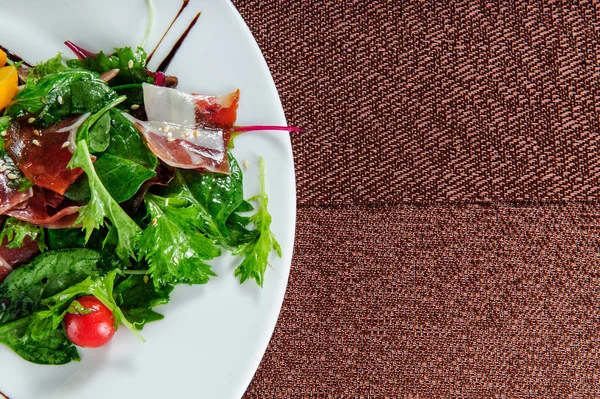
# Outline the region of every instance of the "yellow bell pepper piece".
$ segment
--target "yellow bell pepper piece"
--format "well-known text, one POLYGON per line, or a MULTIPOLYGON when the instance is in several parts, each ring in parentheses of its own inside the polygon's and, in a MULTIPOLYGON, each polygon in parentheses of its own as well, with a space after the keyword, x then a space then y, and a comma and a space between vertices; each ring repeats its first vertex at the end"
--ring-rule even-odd
POLYGON ((16 68, 13 66, 7 66, 0 68, 0 110, 1 110, 8 106, 17 92, 18 80, 18 76, 16 68))

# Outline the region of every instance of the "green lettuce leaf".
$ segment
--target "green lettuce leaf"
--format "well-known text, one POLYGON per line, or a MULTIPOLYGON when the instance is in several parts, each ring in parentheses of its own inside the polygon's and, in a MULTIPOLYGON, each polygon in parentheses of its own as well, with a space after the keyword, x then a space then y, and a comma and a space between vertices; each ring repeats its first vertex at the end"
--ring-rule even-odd
POLYGON ((44 236, 45 228, 11 217, 5 221, 5 222, 1 232, 0 233, 0 243, 3 243, 6 238, 7 248, 20 248, 24 245, 24 241, 27 237, 31 240, 38 240, 38 244, 41 252, 45 250, 45 238, 44 236))
POLYGON ((149 266, 149 273, 152 277, 157 290, 162 290, 168 286, 178 284, 204 284, 208 282, 209 278, 216 275, 205 261, 212 259, 220 255, 220 250, 214 245, 213 241, 198 230, 196 207, 188 205, 187 201, 182 200, 165 198, 150 194, 146 194, 144 200, 149 217, 152 221, 143 233, 140 244, 141 250, 149 266))

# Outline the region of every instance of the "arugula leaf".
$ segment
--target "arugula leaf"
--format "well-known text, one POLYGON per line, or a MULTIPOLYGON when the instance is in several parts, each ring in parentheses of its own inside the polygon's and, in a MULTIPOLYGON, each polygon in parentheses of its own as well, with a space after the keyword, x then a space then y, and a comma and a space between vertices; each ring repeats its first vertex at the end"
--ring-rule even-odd
POLYGON ((38 63, 29 73, 26 79, 26 84, 36 84, 42 78, 48 75, 66 70, 68 67, 62 63, 62 56, 60 52, 56 56, 44 62, 38 63))
POLYGON ((6 221, 0 234, 0 245, 6 239, 8 249, 9 248, 21 248, 24 244, 24 240, 28 238, 33 241, 37 239, 37 241, 41 252, 45 251, 45 245, 44 228, 12 217, 9 217, 6 221))
POLYGON ((170 197, 186 200, 195 207, 197 213, 194 218, 198 220, 198 227, 202 232, 215 239, 223 246, 232 248, 240 244, 231 235, 226 223, 227 219, 244 202, 243 195, 243 176, 242 171, 234 157, 229 154, 231 174, 227 175, 187 170, 178 170, 173 181, 169 186, 167 193, 170 197))
POLYGON ((117 95, 112 89, 93 72, 79 69, 69 69, 44 76, 38 80, 27 84, 24 89, 17 94, 5 112, 12 117, 18 117, 31 113, 36 119, 35 123, 41 126, 48 126, 56 123, 68 115, 90 112, 94 113, 115 99, 117 95))
POLYGON ((119 75, 110 81, 110 85, 121 85, 131 83, 153 83, 153 79, 146 74, 146 62, 147 56, 143 48, 139 47, 134 51, 129 47, 117 49, 114 55, 106 55, 103 51, 94 57, 88 57, 84 59, 76 59, 67 61, 68 66, 74 68, 81 68, 100 73, 109 71, 113 69, 119 69, 119 75))
POLYGON ((123 210, 106 189, 95 170, 87 144, 85 140, 80 140, 77 144, 77 148, 75 153, 69 164, 70 168, 80 167, 84 170, 88 178, 91 195, 90 202, 80 209, 79 216, 73 225, 81 224, 86 232, 86 240, 88 240, 94 230, 105 224, 105 218, 109 219, 118 234, 118 241, 116 249, 117 255, 122 259, 126 260, 130 257, 136 259, 136 253, 139 237, 141 230, 137 225, 123 210))
POLYGON ((264 158, 259 158, 261 190, 259 195, 248 200, 258 202, 258 208, 256 213, 249 218, 256 228, 254 229, 255 236, 253 240, 247 243, 241 245, 233 251, 233 255, 242 255, 246 257, 234 272, 235 277, 240 276, 240 282, 243 283, 248 279, 253 278, 261 288, 264 282, 264 276, 268 263, 268 257, 272 248, 281 257, 281 248, 270 229, 272 218, 268 210, 268 197, 266 191, 264 158))
POLYGON ((167 286, 175 284, 205 284, 211 276, 216 276, 209 265, 204 262, 220 255, 220 251, 214 244, 212 240, 200 232, 195 224, 197 220, 197 209, 193 206, 189 206, 187 201, 173 198, 169 199, 146 193, 144 199, 148 214, 152 221, 148 227, 143 233, 140 244, 141 251, 149 265, 149 273, 152 277, 157 290, 162 291, 167 286))

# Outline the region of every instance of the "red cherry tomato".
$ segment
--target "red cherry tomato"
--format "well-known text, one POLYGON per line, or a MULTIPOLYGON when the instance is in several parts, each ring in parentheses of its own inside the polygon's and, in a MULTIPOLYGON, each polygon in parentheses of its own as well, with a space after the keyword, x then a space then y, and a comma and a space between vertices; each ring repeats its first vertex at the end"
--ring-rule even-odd
POLYGON ((104 345, 111 339, 115 332, 115 325, 112 312, 94 296, 86 296, 76 300, 84 307, 93 310, 88 314, 77 314, 67 313, 64 318, 65 328, 67 336, 75 345, 88 348, 96 348, 104 345))

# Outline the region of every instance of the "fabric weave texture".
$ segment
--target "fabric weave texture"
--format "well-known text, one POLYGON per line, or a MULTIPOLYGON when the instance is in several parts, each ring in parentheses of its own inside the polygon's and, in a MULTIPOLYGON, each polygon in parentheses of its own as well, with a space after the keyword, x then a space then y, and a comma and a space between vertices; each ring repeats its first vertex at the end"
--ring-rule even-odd
POLYGON ((273 74, 290 124, 307 128, 307 133, 292 135, 298 190, 298 221, 295 252, 286 299, 274 336, 245 398, 345 397, 350 398, 461 398, 600 397, 599 249, 600 231, 600 5, 596 2, 502 1, 366 1, 306 2, 282 0, 233 0, 258 41, 273 74))

